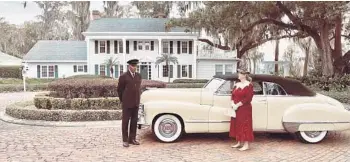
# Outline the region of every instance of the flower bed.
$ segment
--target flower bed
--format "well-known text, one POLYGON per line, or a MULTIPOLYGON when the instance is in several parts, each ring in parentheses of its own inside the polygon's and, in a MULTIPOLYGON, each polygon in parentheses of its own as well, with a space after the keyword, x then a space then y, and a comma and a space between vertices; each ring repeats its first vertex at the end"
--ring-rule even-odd
POLYGON ((116 120, 120 120, 122 116, 122 114, 121 110, 53 110, 41 109, 37 109, 32 101, 27 101, 25 102, 21 102, 13 104, 10 105, 6 107, 6 114, 7 114, 15 118, 21 119, 34 120, 57 121, 93 121, 116 120))

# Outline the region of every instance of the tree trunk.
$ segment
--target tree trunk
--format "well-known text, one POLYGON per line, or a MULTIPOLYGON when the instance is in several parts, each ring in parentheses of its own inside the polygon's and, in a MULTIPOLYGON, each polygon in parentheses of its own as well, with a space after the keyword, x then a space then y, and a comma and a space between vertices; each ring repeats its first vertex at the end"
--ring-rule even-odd
POLYGON ((335 33, 334 50, 332 56, 333 61, 334 71, 337 75, 342 75, 342 73, 344 73, 342 64, 338 64, 337 61, 338 60, 342 59, 342 50, 341 39, 342 21, 341 15, 342 14, 338 15, 335 24, 335 33))
POLYGON ((306 54, 304 62, 303 75, 304 77, 307 76, 308 71, 308 67, 309 57, 310 49, 308 46, 306 50, 305 48, 305 54, 306 54))
POLYGON ((168 78, 168 83, 170 83, 170 75, 169 68, 169 64, 165 67, 167 68, 168 78))
POLYGON ((333 66, 332 53, 331 48, 329 42, 329 36, 330 32, 329 28, 329 24, 325 23, 323 25, 320 33, 321 43, 321 48, 319 48, 320 54, 321 54, 322 64, 322 75, 327 76, 333 76, 334 72, 333 66))
POLYGON ((279 40, 276 40, 275 49, 275 62, 276 60, 275 65, 275 74, 278 75, 279 73, 279 69, 277 61, 279 60, 279 40))
POLYGON ((255 74, 256 72, 256 60, 254 58, 253 63, 253 68, 254 66, 253 71, 252 73, 255 74))

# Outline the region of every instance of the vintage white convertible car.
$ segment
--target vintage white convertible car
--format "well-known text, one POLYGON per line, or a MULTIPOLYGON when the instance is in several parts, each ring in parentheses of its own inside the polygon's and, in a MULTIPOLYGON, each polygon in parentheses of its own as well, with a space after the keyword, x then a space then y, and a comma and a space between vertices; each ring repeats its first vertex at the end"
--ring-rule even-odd
MULTIPOLYGON (((328 131, 334 131, 350 129, 350 112, 338 101, 329 97, 315 93, 298 81, 281 77, 269 75, 252 75, 254 90, 255 94, 252 101, 253 109, 253 130, 256 132, 280 132, 295 133, 298 138, 303 142, 308 143, 317 143, 323 140, 326 136, 328 131)), ((141 102, 139 114, 139 128, 143 126, 151 126, 154 135, 162 142, 173 142, 180 138, 183 133, 223 133, 229 131, 230 118, 224 114, 231 105, 230 97, 233 86, 237 80, 237 74, 226 75, 214 76, 203 88, 195 89, 152 89, 144 91, 141 97, 141 102)))

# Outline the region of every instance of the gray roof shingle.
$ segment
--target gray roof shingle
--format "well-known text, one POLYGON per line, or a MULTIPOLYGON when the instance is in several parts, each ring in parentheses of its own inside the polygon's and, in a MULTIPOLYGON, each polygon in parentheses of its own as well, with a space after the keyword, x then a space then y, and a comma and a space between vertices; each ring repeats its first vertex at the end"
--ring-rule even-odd
POLYGON ((70 61, 87 60, 87 51, 86 42, 84 41, 70 41, 50 40, 39 40, 24 57, 24 60, 29 60, 27 61, 34 60, 48 60, 46 61, 52 60, 65 61, 69 60, 70 61))
MULTIPOLYGON (((91 22, 86 32, 166 32, 165 29, 165 24, 171 19, 159 18, 103 18, 92 21, 91 22)), ((171 29, 169 32, 185 32, 186 28, 178 27, 176 27, 171 29)))

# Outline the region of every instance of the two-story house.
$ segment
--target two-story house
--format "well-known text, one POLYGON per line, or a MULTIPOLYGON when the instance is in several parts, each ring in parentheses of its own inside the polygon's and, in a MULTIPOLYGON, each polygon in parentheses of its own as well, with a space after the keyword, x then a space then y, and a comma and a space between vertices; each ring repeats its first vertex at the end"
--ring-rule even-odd
POLYGON ((89 28, 83 33, 85 36, 85 41, 57 41, 43 40, 38 42, 27 54, 24 59, 28 68, 26 76, 30 78, 60 78, 84 74, 101 75, 105 75, 117 78, 128 69, 126 62, 131 59, 135 58, 140 60, 138 70, 141 74, 143 79, 167 81, 169 74, 171 80, 180 78, 205 79, 209 78, 216 74, 233 73, 236 69, 236 60, 233 52, 227 53, 223 51, 218 51, 212 48, 208 49, 202 42, 197 41, 199 34, 198 32, 186 32, 185 28, 177 28, 166 29, 165 24, 168 20, 164 18, 149 18, 145 19, 135 18, 97 18, 90 22, 89 28), (178 64, 171 64, 168 71, 164 63, 157 65, 155 63, 157 59, 163 53, 167 53, 178 58, 178 64), (117 60, 117 65, 113 66, 114 74, 112 75, 106 64, 106 60, 110 59, 117 60))

